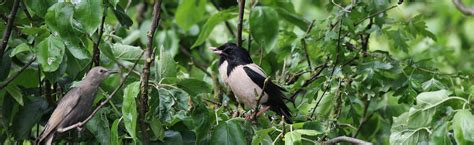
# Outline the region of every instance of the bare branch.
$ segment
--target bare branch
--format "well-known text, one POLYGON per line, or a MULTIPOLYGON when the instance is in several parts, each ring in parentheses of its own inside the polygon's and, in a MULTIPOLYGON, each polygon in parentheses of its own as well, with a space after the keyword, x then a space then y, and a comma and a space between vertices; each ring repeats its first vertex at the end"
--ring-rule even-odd
POLYGON ((105 99, 107 100, 102 101, 88 117, 83 121, 79 122, 67 127, 58 129, 57 131, 60 133, 68 131, 75 128, 80 128, 85 125, 88 121, 90 121, 93 117, 107 102, 111 100, 114 95, 122 88, 125 83, 127 79, 134 69, 138 63, 141 57, 142 57, 144 53, 142 52, 135 62, 131 69, 130 68, 126 76, 122 79, 120 85, 105 99))
POLYGON ((103 34, 104 28, 104 24, 107 12, 107 4, 104 5, 104 10, 103 15, 102 17, 100 26, 98 32, 98 36, 97 43, 96 41, 93 45, 93 59, 92 57, 93 66, 99 66, 100 64, 100 51, 99 47, 101 40, 101 38, 103 34))
POLYGON ((13 6, 9 16, 8 15, 8 20, 3 34, 2 41, 0 44, 0 64, 2 64, 2 60, 4 53, 5 50, 11 34, 12 28, 14 24, 15 16, 16 18, 17 11, 19 7, 19 4, 21 0, 15 0, 13 4, 13 6))
POLYGON ((242 47, 242 33, 243 29, 242 27, 243 21, 243 17, 245 6, 245 0, 238 0, 239 4, 239 17, 238 22, 237 39, 237 45, 240 47, 242 47))
POLYGON ((36 56, 35 56, 25 65, 15 74, 9 78, 5 81, 0 84, 0 90, 1 90, 5 87, 15 79, 25 70, 36 60, 36 56))
POLYGON ((335 144, 341 142, 348 142, 353 144, 362 145, 372 145, 372 143, 365 141, 355 138, 344 136, 340 136, 329 140, 324 143, 325 144, 330 145, 335 144))
POLYGON ((150 72, 150 67, 153 61, 154 61, 153 52, 153 45, 154 35, 159 24, 161 15, 161 6, 162 0, 158 0, 154 2, 153 12, 153 16, 152 23, 150 28, 150 32, 148 32, 147 36, 148 40, 147 47, 144 52, 144 56, 145 60, 143 70, 141 77, 140 92, 140 96, 138 99, 139 119, 139 123, 141 130, 142 134, 143 144, 147 145, 149 144, 148 125, 145 120, 146 116, 145 116, 148 111, 148 91, 150 72))
POLYGON ((465 15, 470 16, 474 16, 474 9, 472 8, 466 7, 462 1, 460 0, 452 0, 457 9, 463 13, 465 15))

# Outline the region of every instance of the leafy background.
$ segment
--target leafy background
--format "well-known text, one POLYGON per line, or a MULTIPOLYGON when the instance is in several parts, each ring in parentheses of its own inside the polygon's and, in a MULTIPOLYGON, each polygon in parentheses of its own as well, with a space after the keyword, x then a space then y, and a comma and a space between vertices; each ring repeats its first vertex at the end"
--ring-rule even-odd
MULTIPOLYGON (((20 5, 5 52, 1 58, 0 79, 5 86, 0 90, 0 140, 2 144, 32 144, 61 97, 91 68, 94 46, 100 49, 100 65, 117 70, 122 70, 120 74, 111 76, 102 84, 96 99, 96 105, 115 89, 137 59, 139 63, 125 82, 124 86, 93 118, 79 134, 75 129, 57 140, 61 144, 73 142, 111 144, 142 144, 145 139, 153 143, 166 144, 306 144, 321 143, 339 136, 348 136, 379 144, 474 144, 473 86, 474 62, 474 19, 459 12, 450 1, 407 1, 403 2, 380 0, 350 1, 346 0, 322 1, 298 0, 250 0, 246 2, 243 23, 243 46, 249 50, 254 61, 258 64, 279 84, 288 90, 287 95, 292 101, 287 103, 294 117, 295 124, 284 124, 272 111, 258 118, 257 125, 233 115, 237 108, 232 95, 218 80, 217 67, 218 58, 207 50, 207 46, 218 46, 226 42, 236 42, 238 15, 239 10, 237 1, 221 0, 196 0, 164 1, 161 6, 161 20, 153 41, 155 59, 152 63, 147 112, 143 115, 138 112, 140 81, 144 60, 140 57, 147 44, 147 34, 150 29, 154 1, 98 0, 20 0, 20 5), (7 84, 7 80, 19 74, 13 81, 7 84), (149 133, 149 138, 143 138, 143 132, 149 133), (149 125, 144 129, 138 127, 144 124, 149 125)), ((3 35, 14 0, 5 0, 0 3, 1 16, 0 29, 3 35)), ((465 1, 467 6, 474 6, 474 1, 465 1)))

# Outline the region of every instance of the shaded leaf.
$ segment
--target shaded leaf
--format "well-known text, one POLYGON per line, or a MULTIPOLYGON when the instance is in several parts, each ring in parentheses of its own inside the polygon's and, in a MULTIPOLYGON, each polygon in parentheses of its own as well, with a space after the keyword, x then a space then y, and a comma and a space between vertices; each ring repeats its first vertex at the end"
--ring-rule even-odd
POLYGON ((40 63, 42 70, 42 71, 47 72, 52 72, 57 70, 63 60, 64 53, 65 50, 63 42, 57 37, 51 35, 51 36, 39 43, 37 47, 38 47, 36 51, 37 55, 38 62, 40 63))
POLYGON ((75 7, 74 16, 79 23, 80 23, 82 27, 87 33, 87 34, 91 35, 96 31, 100 24, 101 18, 103 14, 103 11, 102 0, 81 0, 75 7))
POLYGON ((183 0, 178 6, 175 16, 176 22, 180 27, 186 31, 193 25, 200 21, 204 15, 205 11, 206 0, 183 0))
POLYGON ((139 88, 140 82, 134 82, 130 84, 124 89, 122 112, 124 120, 125 127, 127 131, 130 135, 134 141, 137 141, 136 131, 137 117, 137 111, 136 109, 137 107, 135 99, 137 96, 139 92, 139 88))
POLYGON ((278 14, 273 8, 269 7, 262 6, 258 6, 253 9, 249 19, 250 32, 255 41, 268 52, 273 49, 277 41, 278 37, 279 27, 278 14))
POLYGON ((454 137, 457 143, 461 145, 465 145, 472 144, 474 143, 474 124, 473 119, 474 121, 474 115, 468 110, 459 110, 454 116, 453 120, 452 121, 452 127, 454 131, 454 137))
POLYGON ((211 144, 218 145, 240 145, 247 144, 244 133, 241 127, 242 125, 239 121, 235 120, 229 120, 219 124, 215 129, 215 130, 212 135, 211 140, 211 144))
POLYGON ((234 8, 229 9, 218 12, 217 14, 211 16, 202 27, 198 37, 194 44, 192 46, 193 48, 200 45, 205 42, 205 41, 208 37, 216 25, 229 19, 234 18, 238 15, 238 9, 234 8))

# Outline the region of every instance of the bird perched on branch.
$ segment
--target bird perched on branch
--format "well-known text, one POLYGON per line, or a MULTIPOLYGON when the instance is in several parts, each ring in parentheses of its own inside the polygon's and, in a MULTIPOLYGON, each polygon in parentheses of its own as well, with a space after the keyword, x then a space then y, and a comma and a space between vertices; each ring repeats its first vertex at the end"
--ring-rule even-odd
POLYGON ((82 121, 90 115, 92 110, 92 104, 94 100, 99 86, 102 81, 107 78, 110 74, 115 73, 114 71, 110 71, 105 68, 99 66, 91 69, 87 74, 84 80, 81 81, 76 87, 72 89, 59 101, 58 105, 53 112, 46 125, 37 142, 38 145, 42 143, 50 145, 52 142, 56 133, 60 133, 57 131, 62 129, 79 122, 82 121))
MULTIPOLYGON (((283 93, 284 89, 275 84, 269 80, 261 68, 253 62, 248 52, 244 48, 240 47, 233 43, 227 43, 219 47, 210 47, 209 49, 220 56, 219 65, 219 73, 221 78, 224 82, 234 93, 238 102, 244 104, 245 108, 249 108, 251 109, 256 108, 257 104, 261 104, 261 106, 255 116, 257 116, 265 112, 270 109, 280 115, 283 115, 286 122, 288 123, 292 123, 291 116, 289 109, 283 101, 285 97, 283 93), (264 93, 262 95, 262 89, 264 93), (259 103, 257 103, 259 99, 259 103)), ((252 114, 246 116, 247 119, 253 119, 252 114)))

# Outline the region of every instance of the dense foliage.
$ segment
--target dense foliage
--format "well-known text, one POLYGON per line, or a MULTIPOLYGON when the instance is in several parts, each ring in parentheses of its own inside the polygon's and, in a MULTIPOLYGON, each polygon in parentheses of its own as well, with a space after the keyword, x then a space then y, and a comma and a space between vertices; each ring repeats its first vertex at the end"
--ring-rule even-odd
POLYGON ((153 41, 154 57, 150 70, 149 95, 145 114, 140 114, 140 76, 146 59, 142 58, 152 22, 153 0, 139 1, 112 0, 5 0, 0 2, 0 13, 3 19, 0 23, 0 31, 5 32, 10 11, 15 8, 14 3, 20 1, 7 46, 1 58, 0 71, 0 138, 1 144, 33 143, 55 107, 58 100, 80 80, 94 63, 122 72, 108 78, 101 86, 95 102, 96 106, 118 87, 137 60, 138 64, 124 82, 124 87, 90 120, 82 131, 72 130, 56 140, 61 143, 73 142, 111 144, 141 143, 145 140, 162 144, 309 144, 324 142, 339 136, 348 136, 379 144, 474 144, 474 85, 474 26, 474 17, 463 16, 449 0, 423 2, 375 0, 354 1, 348 0, 317 1, 309 0, 246 0, 243 24, 243 46, 249 50, 254 61, 264 69, 274 82, 287 89, 288 105, 293 115, 294 124, 285 124, 273 111, 257 118, 256 124, 239 117, 248 110, 238 109, 231 93, 218 79, 217 66, 218 58, 206 48, 220 45, 226 42, 236 42, 239 9, 237 1, 225 0, 167 0, 162 2, 160 22, 153 41), (94 62, 94 48, 100 49, 99 62, 94 62), (143 137, 143 131, 148 132, 148 138, 143 137))

